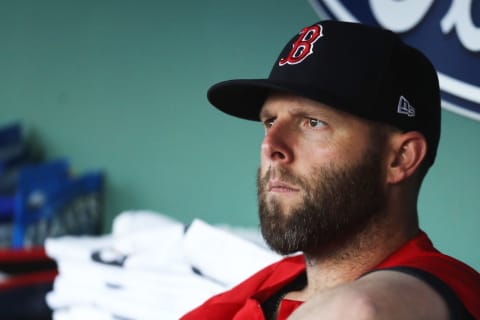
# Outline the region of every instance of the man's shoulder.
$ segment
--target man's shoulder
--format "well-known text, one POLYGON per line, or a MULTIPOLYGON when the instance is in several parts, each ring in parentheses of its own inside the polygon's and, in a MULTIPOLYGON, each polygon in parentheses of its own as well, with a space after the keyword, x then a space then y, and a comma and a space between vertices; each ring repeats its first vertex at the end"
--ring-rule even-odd
POLYGON ((378 265, 374 270, 390 269, 410 273, 424 280, 430 284, 434 283, 438 281, 447 286, 472 314, 480 315, 480 307, 477 302, 480 292, 480 274, 468 265, 450 256, 443 253, 436 249, 429 238, 426 233, 422 232, 418 235, 409 241, 378 265), (428 280, 429 278, 434 280, 428 280))
POLYGON ((415 237, 410 240, 379 264, 376 269, 382 269, 402 266, 407 267, 419 268, 425 271, 435 271, 439 273, 449 272, 466 274, 471 277, 480 279, 479 273, 469 266, 461 261, 458 260, 437 250, 426 233, 422 231, 415 237))

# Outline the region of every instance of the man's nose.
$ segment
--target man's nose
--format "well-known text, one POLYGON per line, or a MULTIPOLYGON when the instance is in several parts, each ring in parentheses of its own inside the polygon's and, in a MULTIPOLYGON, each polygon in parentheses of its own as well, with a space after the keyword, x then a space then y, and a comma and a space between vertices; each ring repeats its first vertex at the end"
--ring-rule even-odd
POLYGON ((267 131, 262 143, 261 150, 262 148, 262 157, 270 161, 274 162, 280 162, 285 164, 291 162, 293 159, 293 153, 291 144, 292 142, 292 134, 289 129, 287 124, 275 122, 267 131))

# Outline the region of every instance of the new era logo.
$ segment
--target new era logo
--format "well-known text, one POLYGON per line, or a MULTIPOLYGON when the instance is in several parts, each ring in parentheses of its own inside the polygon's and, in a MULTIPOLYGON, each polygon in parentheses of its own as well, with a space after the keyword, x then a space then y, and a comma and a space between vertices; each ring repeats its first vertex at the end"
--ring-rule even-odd
POLYGON ((414 117, 415 115, 415 109, 404 96, 400 96, 399 102, 398 103, 397 112, 400 114, 404 114, 410 117, 414 117))

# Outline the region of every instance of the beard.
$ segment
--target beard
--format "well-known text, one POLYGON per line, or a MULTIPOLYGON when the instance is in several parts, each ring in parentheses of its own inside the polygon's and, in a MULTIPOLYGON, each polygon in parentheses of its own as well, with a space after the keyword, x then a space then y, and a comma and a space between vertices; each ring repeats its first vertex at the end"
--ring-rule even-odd
POLYGON ((302 250, 306 255, 315 256, 328 253, 347 244, 352 245, 351 241, 367 227, 372 225, 379 216, 386 202, 386 196, 381 184, 381 152, 370 147, 358 163, 340 168, 334 165, 312 168, 312 176, 309 178, 297 176, 282 167, 269 168, 266 174, 262 177, 259 169, 257 178, 259 209, 261 232, 267 244, 275 251, 281 254, 290 254, 302 250), (287 210, 275 196, 268 196, 268 184, 273 171, 280 180, 293 185, 303 191, 303 199, 298 205, 287 210))

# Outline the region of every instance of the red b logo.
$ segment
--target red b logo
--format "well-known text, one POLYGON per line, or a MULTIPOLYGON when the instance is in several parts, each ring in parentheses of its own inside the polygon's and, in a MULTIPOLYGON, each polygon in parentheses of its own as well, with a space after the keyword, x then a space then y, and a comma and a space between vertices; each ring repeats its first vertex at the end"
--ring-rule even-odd
POLYGON ((279 62, 279 66, 282 66, 286 64, 294 65, 299 63, 303 61, 306 57, 313 53, 313 45, 319 38, 323 36, 322 31, 322 25, 312 25, 314 26, 307 27, 301 30, 297 39, 293 44, 292 48, 289 53, 287 57, 281 58, 279 62))

